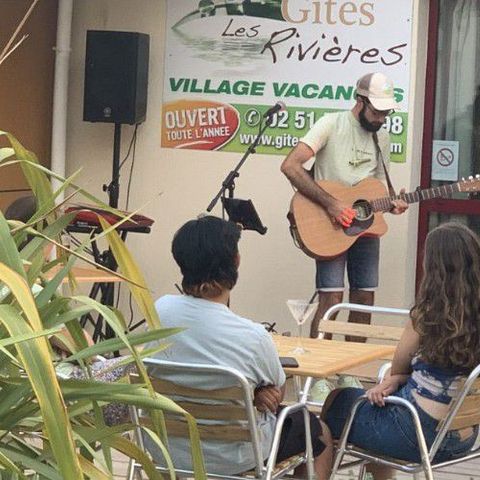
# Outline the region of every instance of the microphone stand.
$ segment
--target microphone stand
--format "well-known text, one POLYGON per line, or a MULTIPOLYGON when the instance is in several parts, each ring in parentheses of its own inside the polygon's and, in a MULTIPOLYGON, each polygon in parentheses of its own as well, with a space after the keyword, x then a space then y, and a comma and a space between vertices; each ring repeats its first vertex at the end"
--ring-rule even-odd
MULTIPOLYGON (((223 181, 221 189, 219 191, 209 204, 206 210, 208 213, 213 209, 218 201, 221 197, 225 198, 225 193, 228 189, 228 198, 233 198, 235 187, 235 180, 239 175, 239 170, 245 162, 249 155, 256 152, 256 148, 260 141, 262 135, 267 128, 271 125, 273 114, 272 115, 268 115, 264 124, 260 126, 258 134, 234 169, 230 172, 223 181)), ((224 208, 222 208, 222 218, 224 218, 224 208)))

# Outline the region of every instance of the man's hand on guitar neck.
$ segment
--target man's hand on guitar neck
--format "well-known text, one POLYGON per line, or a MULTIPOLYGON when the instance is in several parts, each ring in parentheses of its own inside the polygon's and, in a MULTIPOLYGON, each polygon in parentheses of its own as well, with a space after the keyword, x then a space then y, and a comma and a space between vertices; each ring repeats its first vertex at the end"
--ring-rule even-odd
MULTIPOLYGON (((403 213, 408 209, 408 205, 403 199, 392 200, 392 207, 390 211, 390 213, 397 215, 403 213)), ((403 187, 400 191, 400 195, 404 195, 406 191, 403 187)))
POLYGON ((355 210, 351 208, 351 206, 343 203, 340 201, 336 200, 329 205, 328 204, 327 210, 332 219, 332 223, 337 223, 345 227, 349 227, 356 215, 355 210))

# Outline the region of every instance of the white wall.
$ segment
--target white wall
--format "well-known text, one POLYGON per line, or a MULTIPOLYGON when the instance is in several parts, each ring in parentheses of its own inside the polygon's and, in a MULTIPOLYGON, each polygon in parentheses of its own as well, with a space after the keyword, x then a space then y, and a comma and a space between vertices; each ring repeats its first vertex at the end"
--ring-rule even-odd
MULTIPOLYGON (((149 285, 155 297, 176 291, 173 284, 181 279, 170 253, 171 238, 178 227, 204 210, 219 188, 223 179, 241 158, 241 154, 173 150, 160 148, 160 140, 165 22, 165 0, 82 0, 75 2, 74 9, 68 130, 68 172, 72 173, 83 165, 83 172, 79 183, 106 200, 100 186, 111 179, 113 125, 82 122, 85 45, 86 29, 99 29, 139 31, 150 35, 150 65, 147 121, 139 127, 135 167, 130 202, 130 211, 150 202, 142 212, 156 220, 150 235, 134 234, 128 238, 128 243, 145 273, 149 285)), ((282 331, 294 328, 284 301, 288 298, 309 297, 314 289, 314 262, 294 247, 289 235, 286 217, 292 189, 279 170, 282 157, 270 155, 252 155, 242 169, 237 184, 236 196, 253 200, 268 231, 265 237, 250 231, 244 232, 240 247, 242 259, 239 282, 233 294, 231 305, 236 312, 260 321, 276 321, 282 331)), ((390 231, 382 241, 381 282, 376 303, 394 306, 407 306, 411 304, 414 290, 414 272, 416 249, 417 207, 402 217, 388 217, 390 231)), ((426 32, 425 1, 422 6, 416 6, 416 15, 422 21, 414 42, 413 57, 421 66, 412 76, 411 111, 417 125, 410 124, 410 146, 407 164, 392 165, 392 176, 397 187, 404 186, 409 190, 418 185, 423 109, 422 100, 423 96, 426 32)), ((134 128, 123 126, 122 156, 126 151, 134 128)), ((124 207, 128 167, 122 171, 120 208, 124 207)), ((214 213, 221 215, 218 206, 214 213)))

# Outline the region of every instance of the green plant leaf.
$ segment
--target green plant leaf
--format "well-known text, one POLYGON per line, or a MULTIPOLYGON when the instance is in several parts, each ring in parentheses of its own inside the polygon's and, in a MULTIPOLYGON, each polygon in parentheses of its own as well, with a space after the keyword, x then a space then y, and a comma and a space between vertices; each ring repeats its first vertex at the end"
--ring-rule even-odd
MULTIPOLYGON (((0 452, 12 461, 17 465, 21 465, 27 469, 31 469, 41 475, 50 480, 63 480, 61 474, 54 468, 40 461, 34 456, 18 449, 15 449, 10 446, 4 444, 0 444, 0 452)), ((76 478, 82 478, 81 476, 76 478)))
POLYGON ((13 148, 9 147, 4 147, 0 148, 0 162, 3 162, 5 159, 10 157, 14 155, 15 153, 13 148))
MULTIPOLYGON (((82 359, 86 359, 94 356, 117 351, 125 347, 125 341, 118 338, 112 338, 100 342, 92 346, 90 346, 68 357, 65 361, 76 361, 82 359)), ((178 328, 162 328, 139 333, 131 333, 126 335, 127 342, 132 346, 141 345, 153 341, 165 338, 180 332, 184 329, 178 328)))
MULTIPOLYGON (((18 467, 11 459, 2 452, 0 450, 0 465, 1 465, 6 469, 11 472, 15 473, 18 477, 19 478, 23 480, 26 480, 26 478, 18 467)), ((3 478, 3 475, 0 476, 3 478)))
MULTIPOLYGON (((65 480, 81 478, 81 467, 76 457, 72 433, 65 406, 61 394, 51 359, 47 341, 43 338, 38 338, 15 346, 31 383, 42 412, 45 423, 45 428, 48 433, 52 449, 58 462, 58 467, 65 480)), ((27 320, 27 323, 11 305, 0 305, 0 320, 6 327, 12 336, 44 330, 30 290, 24 279, 17 273, 0 263, 0 280, 4 282, 12 292, 27 320)))
POLYGON ((113 480, 113 475, 104 473, 97 467, 92 463, 82 456, 78 454, 78 459, 82 469, 88 477, 92 480, 113 480))
POLYGON ((37 157, 34 154, 23 147, 14 136, 6 132, 0 132, 0 135, 6 135, 14 150, 17 158, 23 160, 27 160, 27 162, 21 162, 21 167, 28 183, 34 194, 37 199, 38 204, 43 206, 47 205, 54 207, 53 194, 50 182, 46 174, 39 169, 31 167, 31 163, 35 164, 39 164, 37 157))
MULTIPOLYGON (((139 308, 147 322, 148 325, 151 329, 160 327, 160 320, 157 312, 154 306, 154 302, 149 290, 147 289, 145 280, 137 264, 123 242, 121 238, 114 229, 107 234, 107 239, 120 269, 123 274, 134 281, 138 285, 128 284, 130 290, 139 308)), ((99 218, 103 229, 107 230, 110 226, 103 218, 99 218)))
POLYGON ((11 235, 9 226, 2 213, 0 211, 0 262, 6 265, 23 277, 26 278, 25 270, 24 268, 14 240, 11 235))
POLYGON ((155 468, 155 466, 146 453, 141 450, 138 446, 125 438, 117 436, 113 436, 105 439, 103 441, 112 447, 130 457, 135 459, 140 464, 150 480, 155 480, 163 478, 159 472, 155 468))

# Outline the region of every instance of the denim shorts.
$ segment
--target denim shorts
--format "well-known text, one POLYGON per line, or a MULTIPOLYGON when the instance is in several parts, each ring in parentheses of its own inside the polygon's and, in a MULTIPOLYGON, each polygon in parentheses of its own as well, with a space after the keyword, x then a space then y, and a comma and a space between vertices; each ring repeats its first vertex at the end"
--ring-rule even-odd
MULTIPOLYGON (((420 462, 420 454, 413 421, 410 414, 406 408, 391 404, 381 407, 375 406, 366 401, 358 408, 349 436, 349 441, 358 447, 380 454, 407 461, 420 462)), ((337 396, 326 414, 326 421, 334 438, 339 438, 351 407, 357 398, 365 393, 365 390, 356 388, 345 388, 337 396)), ((434 459, 436 463, 446 461, 462 455, 472 448, 475 441, 477 428, 475 428, 473 434, 466 439, 461 440, 458 431, 448 431, 434 459)), ((412 391, 408 386, 404 386, 393 395, 409 400, 417 409, 425 438, 427 447, 430 448, 436 436, 436 429, 438 421, 429 415, 417 405, 412 395, 412 391)))
POLYGON ((316 289, 323 291, 343 291, 344 287, 345 265, 347 266, 347 272, 350 289, 373 290, 378 286, 378 275, 379 257, 380 239, 377 237, 365 237, 358 238, 355 242, 346 252, 330 260, 316 260, 316 289))

